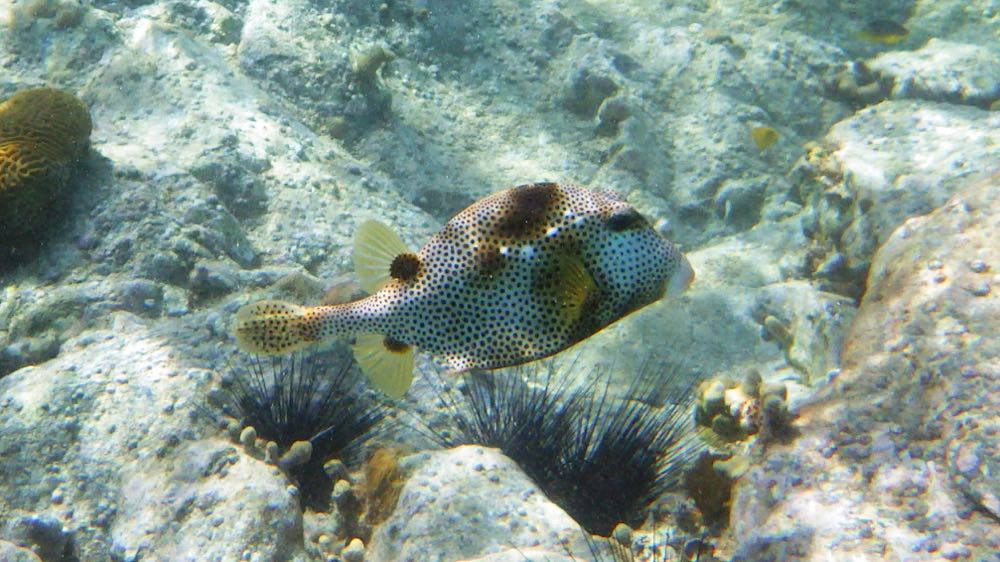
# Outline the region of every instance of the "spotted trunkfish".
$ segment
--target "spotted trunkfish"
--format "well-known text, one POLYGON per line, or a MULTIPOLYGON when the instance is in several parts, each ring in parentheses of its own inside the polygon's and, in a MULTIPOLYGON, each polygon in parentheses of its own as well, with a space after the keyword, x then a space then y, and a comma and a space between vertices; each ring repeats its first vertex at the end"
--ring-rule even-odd
POLYGON ((239 345, 246 351, 267 354, 287 353, 329 338, 355 338, 354 355, 375 386, 393 397, 401 397, 411 385, 415 347, 441 357, 453 370, 492 369, 516 365, 550 356, 590 336, 610 324, 666 295, 681 294, 695 277, 691 265, 676 245, 665 239, 617 193, 551 183, 535 183, 512 188, 484 197, 455 216, 416 253, 410 251, 395 232, 375 221, 363 222, 357 235, 353 259, 362 287, 371 295, 345 304, 311 307, 276 301, 262 301, 245 306, 236 314, 235 333, 239 345))

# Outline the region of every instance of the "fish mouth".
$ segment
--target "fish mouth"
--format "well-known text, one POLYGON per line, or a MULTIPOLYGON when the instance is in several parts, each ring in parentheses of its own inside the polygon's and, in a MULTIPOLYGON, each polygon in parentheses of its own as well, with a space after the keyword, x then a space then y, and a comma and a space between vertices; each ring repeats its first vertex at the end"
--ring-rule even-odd
POLYGON ((695 278, 695 273, 689 261, 685 256, 681 256, 681 260, 677 269, 670 278, 667 285, 667 289, 666 293, 668 297, 676 296, 681 294, 688 288, 695 278))

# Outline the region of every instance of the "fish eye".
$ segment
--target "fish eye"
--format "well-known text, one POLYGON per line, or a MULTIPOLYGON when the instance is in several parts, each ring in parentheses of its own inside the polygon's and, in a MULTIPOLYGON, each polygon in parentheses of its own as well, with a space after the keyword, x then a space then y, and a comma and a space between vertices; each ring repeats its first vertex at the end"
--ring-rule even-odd
POLYGON ((615 232, 619 232, 640 227, 646 223, 645 219, 634 208, 629 208, 614 213, 608 220, 607 224, 610 229, 615 232))

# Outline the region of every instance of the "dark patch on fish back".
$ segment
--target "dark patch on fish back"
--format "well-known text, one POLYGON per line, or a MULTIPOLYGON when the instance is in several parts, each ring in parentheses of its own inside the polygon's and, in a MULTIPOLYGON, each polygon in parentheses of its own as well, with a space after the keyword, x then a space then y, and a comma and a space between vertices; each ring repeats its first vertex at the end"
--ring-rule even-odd
POLYGON ((628 230, 640 228, 646 225, 646 221, 639 212, 631 208, 614 213, 609 219, 607 223, 609 228, 615 232, 620 232, 628 230))
POLYGON ((390 276, 395 279, 403 281, 408 281, 413 279, 418 275, 421 266, 420 259, 415 255, 411 253, 404 253, 395 257, 390 266, 390 276))
POLYGON ((533 233, 545 224, 547 215, 549 211, 556 201, 558 193, 558 185, 554 183, 538 183, 519 186, 510 190, 506 208, 503 215, 497 223, 498 234, 503 237, 522 237, 533 233))

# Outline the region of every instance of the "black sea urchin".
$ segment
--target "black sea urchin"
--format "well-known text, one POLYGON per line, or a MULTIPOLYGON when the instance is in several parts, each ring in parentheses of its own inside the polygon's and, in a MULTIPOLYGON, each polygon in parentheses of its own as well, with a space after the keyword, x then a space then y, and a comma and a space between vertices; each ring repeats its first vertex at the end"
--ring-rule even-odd
POLYGON ((523 370, 469 377, 465 399, 458 404, 457 435, 439 438, 443 445, 476 444, 496 447, 517 462, 548 496, 592 534, 608 535, 619 522, 637 524, 645 508, 663 493, 677 484, 686 466, 701 450, 689 418, 691 384, 677 385, 675 368, 661 373, 645 367, 622 399, 612 399, 609 390, 609 374, 593 376, 589 385, 571 390, 566 375, 551 370, 541 376, 542 385, 533 387, 523 382, 523 370))
POLYGON ((377 426, 386 414, 385 406, 376 400, 366 388, 349 357, 344 352, 316 351, 273 357, 246 356, 241 366, 229 369, 223 380, 222 413, 238 419, 243 427, 253 427, 259 437, 277 444, 281 452, 287 452, 296 441, 309 441, 313 449, 307 462, 290 468, 291 474, 297 479, 305 507, 321 510, 327 509, 333 482, 324 470, 324 464, 334 456, 349 462, 355 458, 361 446, 376 434, 377 426))
POLYGON ((468 375, 464 403, 458 406, 459 414, 456 419, 458 434, 441 440, 443 445, 450 446, 473 444, 498 448, 518 463, 528 476, 538 483, 551 481, 556 478, 554 459, 560 458, 570 445, 569 439, 574 435, 574 421, 572 413, 561 400, 567 395, 567 387, 562 383, 556 386, 553 372, 549 369, 543 376, 543 384, 538 387, 527 385, 520 375, 524 369, 492 374, 474 373, 468 375))
POLYGON ((607 383, 597 397, 582 395, 573 398, 576 411, 573 439, 563 456, 555 478, 546 492, 551 496, 589 532, 604 535, 610 533, 617 523, 639 524, 643 509, 665 492, 679 484, 683 473, 701 448, 690 419, 690 384, 679 389, 674 383, 672 373, 665 378, 652 371, 643 371, 621 401, 609 398, 607 383))

